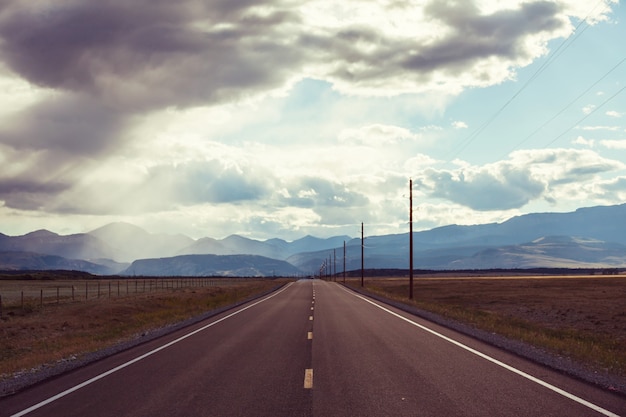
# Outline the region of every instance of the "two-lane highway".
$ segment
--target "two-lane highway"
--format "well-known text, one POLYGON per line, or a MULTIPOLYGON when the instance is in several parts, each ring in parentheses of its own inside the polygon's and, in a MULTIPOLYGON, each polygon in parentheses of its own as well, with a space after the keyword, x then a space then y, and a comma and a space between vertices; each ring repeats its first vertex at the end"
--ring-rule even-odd
POLYGON ((518 416, 602 416, 626 415, 626 399, 570 378, 361 296, 335 283, 303 280, 289 285, 270 295, 160 339, 142 345, 0 400, 0 416, 156 416, 518 416))

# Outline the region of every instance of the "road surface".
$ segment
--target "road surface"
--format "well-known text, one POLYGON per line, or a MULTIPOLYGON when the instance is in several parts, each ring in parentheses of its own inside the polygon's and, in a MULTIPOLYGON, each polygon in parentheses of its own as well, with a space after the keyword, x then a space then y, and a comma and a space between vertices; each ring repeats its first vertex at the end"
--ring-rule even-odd
POLYGON ((242 416, 603 416, 626 415, 626 398, 598 389, 472 339, 361 296, 335 283, 303 280, 290 284, 275 293, 182 330, 79 369, 0 400, 0 416, 242 416))

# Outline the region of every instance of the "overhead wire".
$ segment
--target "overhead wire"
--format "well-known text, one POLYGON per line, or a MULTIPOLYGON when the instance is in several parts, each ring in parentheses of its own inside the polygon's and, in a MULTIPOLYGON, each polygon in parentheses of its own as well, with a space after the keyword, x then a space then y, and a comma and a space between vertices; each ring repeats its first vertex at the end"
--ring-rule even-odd
POLYGON ((626 61, 626 56, 614 66, 607 72, 598 79, 577 96, 550 118, 528 135, 521 141, 514 146, 508 153, 509 153, 518 148, 525 143, 532 137, 562 114, 568 109, 576 102, 590 91, 626 61))
POLYGON ((479 126, 475 131, 462 141, 457 151, 451 154, 451 158, 455 157, 465 150, 470 144, 476 140, 479 136, 529 85, 555 61, 588 29, 589 25, 587 22, 589 18, 600 4, 604 4, 604 9, 599 13, 603 13, 608 6, 605 0, 599 0, 596 4, 587 14, 585 18, 581 20, 568 37, 562 41, 556 49, 550 53, 548 57, 526 82, 488 119, 479 126), (585 26, 580 32, 579 28, 585 24, 585 26))
POLYGON ((571 126, 544 146, 544 149, 551 145, 579 124, 585 120, 617 96, 625 90, 626 90, 626 85, 619 90, 603 102, 588 113, 586 115, 571 126))

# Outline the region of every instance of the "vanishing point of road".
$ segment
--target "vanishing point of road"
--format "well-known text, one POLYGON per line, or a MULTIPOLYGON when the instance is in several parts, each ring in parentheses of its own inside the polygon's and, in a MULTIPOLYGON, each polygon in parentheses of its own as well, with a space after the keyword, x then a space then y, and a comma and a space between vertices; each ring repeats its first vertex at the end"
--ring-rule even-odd
POLYGON ((574 379, 483 343, 362 296, 336 283, 314 280, 302 280, 288 285, 271 294, 197 324, 49 380, 0 400, 0 416, 146 416, 394 416, 607 416, 626 415, 626 398, 574 379))

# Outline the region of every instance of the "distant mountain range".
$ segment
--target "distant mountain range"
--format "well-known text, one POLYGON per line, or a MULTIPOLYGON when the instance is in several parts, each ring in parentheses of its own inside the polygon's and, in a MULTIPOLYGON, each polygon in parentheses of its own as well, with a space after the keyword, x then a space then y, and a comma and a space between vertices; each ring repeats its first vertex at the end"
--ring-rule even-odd
POLYGON ((0 270, 70 270, 87 272, 92 274, 101 275, 106 275, 111 273, 110 269, 106 266, 82 260, 68 259, 60 256, 40 254, 28 252, 0 252, 0 270))
MULTIPOLYGON (((196 240, 183 235, 153 234, 128 223, 113 223, 86 233, 61 236, 46 230, 38 230, 22 236, 8 236, 0 233, 0 269, 22 270, 29 269, 74 269, 103 275, 123 273, 130 275, 233 275, 254 276, 306 274, 317 273, 321 265, 329 259, 336 272, 343 270, 343 245, 346 241, 346 270, 360 269, 361 240, 343 236, 322 239, 310 236, 290 242, 275 238, 263 241, 233 235, 223 239, 203 238, 196 240), (212 255, 200 257, 194 255, 212 255)), ((568 213, 541 213, 518 216, 504 222, 470 226, 451 225, 414 233, 414 268, 419 269, 470 269, 554 267, 587 268, 626 267, 626 205, 584 208, 568 213)), ((404 234, 365 237, 365 268, 408 268, 409 236, 404 234)))

